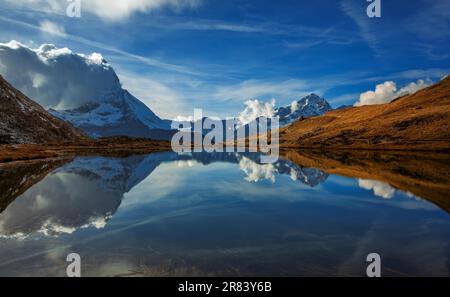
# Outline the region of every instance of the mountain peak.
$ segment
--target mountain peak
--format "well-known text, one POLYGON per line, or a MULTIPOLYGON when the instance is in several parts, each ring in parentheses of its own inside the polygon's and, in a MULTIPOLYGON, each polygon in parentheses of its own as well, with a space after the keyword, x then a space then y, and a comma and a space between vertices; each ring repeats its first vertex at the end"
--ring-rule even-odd
POLYGON ((322 99, 320 96, 314 93, 312 93, 307 96, 304 98, 315 98, 322 99))
POLYGON ((325 99, 314 93, 311 94, 298 100, 293 101, 291 105, 277 109, 275 115, 280 117, 280 125, 285 126, 291 124, 296 121, 302 118, 309 117, 313 117, 322 115, 327 112, 332 110, 332 108, 328 102, 325 99))
POLYGON ((120 80, 113 68, 99 53, 84 54, 74 52, 68 48, 59 48, 52 44, 44 44, 37 48, 31 48, 14 41, 4 44, 0 43, 0 63, 5 66, 2 70, 6 79, 29 97, 34 99, 53 115, 72 124, 92 137, 126 136, 159 139, 170 139, 172 134, 170 122, 160 118, 143 103, 132 95, 122 87, 120 80), (20 69, 10 63, 10 61, 22 61, 20 69), (32 79, 23 79, 23 73, 33 73, 32 79))

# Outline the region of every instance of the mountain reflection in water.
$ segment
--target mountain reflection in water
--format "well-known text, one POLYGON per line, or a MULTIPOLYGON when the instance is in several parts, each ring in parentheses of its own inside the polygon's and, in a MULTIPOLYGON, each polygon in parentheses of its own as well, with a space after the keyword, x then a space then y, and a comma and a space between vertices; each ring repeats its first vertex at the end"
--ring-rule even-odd
MULTIPOLYGON (((327 179, 328 175, 321 170, 310 168, 302 168, 288 161, 280 160, 274 164, 263 164, 257 163, 260 158, 260 154, 246 155, 230 153, 218 153, 212 154, 198 153, 179 155, 173 152, 157 153, 146 156, 140 155, 125 158, 91 157, 78 158, 69 164, 65 165, 49 174, 42 182, 31 188, 4 211, 0 216, 0 237, 23 238, 35 232, 51 235, 71 234, 79 228, 86 228, 90 227, 103 228, 120 206, 125 193, 127 193, 151 174, 159 166, 165 162, 175 162, 179 167, 191 165, 195 163, 206 165, 218 162, 235 163, 246 175, 245 180, 252 182, 267 180, 274 182, 277 174, 285 174, 290 176, 293 181, 298 181, 312 187, 316 186, 327 179)), ((47 169, 49 167, 42 164, 36 164, 37 168, 47 169)), ((15 179, 8 189, 14 188, 16 184, 15 179)), ((8 176, 4 176, 4 181, 8 181, 8 176)), ((13 172, 18 172, 14 167, 13 172)))
POLYGON ((171 152, 131 156, 124 158, 96 157, 82 157, 71 160, 38 161, 0 166, 0 275, 28 275, 19 262, 28 261, 39 268, 40 273, 47 275, 62 275, 64 263, 54 264, 55 259, 64 261, 64 253, 75 249, 92 255, 85 271, 91 275, 356 275, 364 272, 365 262, 355 259, 371 249, 383 249, 393 261, 393 266, 385 268, 388 275, 423 275, 431 272, 438 275, 448 275, 450 221, 447 213, 449 209, 449 176, 447 157, 440 155, 426 159, 422 156, 351 153, 298 152, 288 151, 274 164, 260 164, 260 154, 212 153, 178 154, 171 152), (432 261, 423 254, 418 259, 414 247, 428 250, 428 255, 437 257, 432 261), (398 254, 408 240, 412 242, 410 253, 398 254), (395 230, 385 230, 392 219, 398 220, 395 230), (407 262, 414 257, 426 266, 407 262), (103 270, 99 270, 96 260, 102 262, 103 270))

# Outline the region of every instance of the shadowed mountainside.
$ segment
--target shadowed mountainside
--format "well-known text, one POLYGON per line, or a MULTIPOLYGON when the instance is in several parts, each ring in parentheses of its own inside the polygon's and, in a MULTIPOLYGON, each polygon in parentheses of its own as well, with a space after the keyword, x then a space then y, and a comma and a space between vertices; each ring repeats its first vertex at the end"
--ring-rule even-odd
POLYGON ((416 196, 427 200, 435 204, 444 210, 450 213, 450 156, 447 154, 425 154, 400 152, 396 153, 391 153, 368 151, 309 151, 311 150, 301 151, 287 150, 282 152, 283 157, 301 166, 317 168, 326 171, 327 173, 340 175, 355 178, 376 180, 387 184, 402 191, 411 193, 416 196))
POLYGON ((319 117, 304 119, 280 130, 280 139, 282 147, 289 148, 365 149, 421 150, 450 150, 450 77, 447 77, 437 84, 422 90, 412 95, 401 97, 388 104, 354 107, 341 110, 336 110, 319 117))
POLYGON ((46 143, 50 142, 67 143, 77 142, 88 139, 85 134, 71 125, 57 118, 49 113, 41 106, 27 97, 15 88, 0 76, 0 144, 46 143))

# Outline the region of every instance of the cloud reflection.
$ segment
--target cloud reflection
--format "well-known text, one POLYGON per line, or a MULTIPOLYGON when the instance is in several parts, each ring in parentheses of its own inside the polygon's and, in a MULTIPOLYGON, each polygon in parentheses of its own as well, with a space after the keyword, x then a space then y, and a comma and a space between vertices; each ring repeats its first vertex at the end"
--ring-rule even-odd
MULTIPOLYGON (((72 234, 78 230, 90 228, 103 229, 119 208, 125 195, 149 176, 163 163, 173 163, 175 168, 189 170, 198 164, 208 165, 216 162, 238 164, 239 168, 246 174, 245 180, 251 183, 267 180, 275 184, 277 175, 289 175, 293 181, 299 181, 313 187, 324 181, 328 175, 317 169, 302 168, 285 160, 281 160, 274 164, 259 164, 260 156, 256 154, 217 154, 195 153, 178 155, 172 152, 167 152, 141 156, 133 156, 125 158, 91 157, 78 158, 74 161, 52 172, 13 201, 0 215, 0 238, 24 239, 34 234, 55 237, 72 234)), ((167 179, 176 179, 173 171, 167 179)), ((169 183, 169 191, 175 190, 174 186, 169 183)), ((157 193, 147 193, 150 198, 157 193)))
POLYGON ((394 197, 395 193, 396 190, 388 184, 381 182, 373 180, 361 179, 358 180, 358 185, 362 188, 368 190, 373 190, 374 194, 375 195, 384 199, 391 199, 394 197))

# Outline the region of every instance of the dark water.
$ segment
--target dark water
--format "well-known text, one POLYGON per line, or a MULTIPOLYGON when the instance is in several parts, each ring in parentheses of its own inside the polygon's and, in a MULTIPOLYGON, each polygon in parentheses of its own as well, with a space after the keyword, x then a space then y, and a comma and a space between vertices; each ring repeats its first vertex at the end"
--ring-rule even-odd
MULTIPOLYGON (((133 156, 125 158, 84 157, 65 163, 38 162, 0 168, 2 194, 0 221, 0 276, 44 275, 65 276, 66 256, 74 252, 81 255, 82 275, 87 276, 332 276, 338 275, 365 276, 367 254, 375 252, 381 254, 383 275, 450 275, 450 217, 443 204, 421 198, 411 192, 398 190, 386 183, 365 178, 348 178, 284 160, 272 165, 260 164, 258 155, 218 154, 178 155, 174 153, 159 153, 146 156, 133 156)), ((448 188, 433 196, 441 202, 448 188)))

